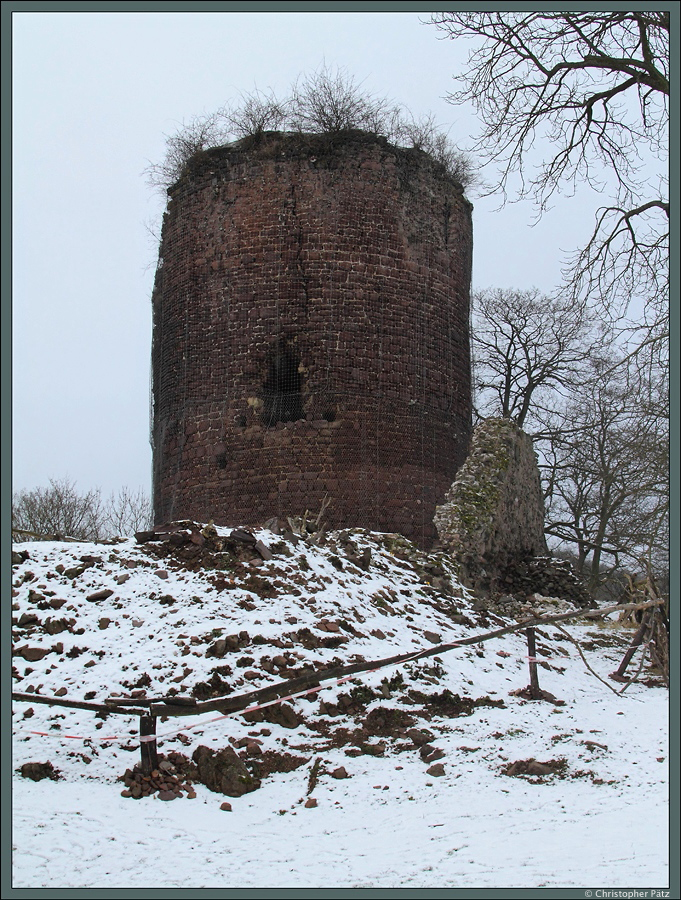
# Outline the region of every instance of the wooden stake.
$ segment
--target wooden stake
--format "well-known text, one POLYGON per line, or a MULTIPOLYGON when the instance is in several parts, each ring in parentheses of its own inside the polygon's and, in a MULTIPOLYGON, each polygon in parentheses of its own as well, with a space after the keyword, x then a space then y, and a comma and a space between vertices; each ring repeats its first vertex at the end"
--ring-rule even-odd
POLYGON ((154 735, 154 741, 140 741, 142 774, 149 775, 154 770, 158 768, 158 759, 157 744, 155 739, 156 731, 156 716, 140 716, 140 738, 154 735))
POLYGON ((531 698, 534 700, 542 699, 542 693, 539 685, 536 658, 535 629, 531 627, 526 630, 528 646, 529 667, 530 677, 530 688, 531 698))

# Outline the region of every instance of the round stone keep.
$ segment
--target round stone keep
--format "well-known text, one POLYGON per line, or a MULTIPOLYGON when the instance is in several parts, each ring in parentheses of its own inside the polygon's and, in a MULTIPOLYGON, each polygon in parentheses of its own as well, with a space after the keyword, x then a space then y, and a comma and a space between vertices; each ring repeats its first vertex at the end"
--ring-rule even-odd
POLYGON ((336 135, 266 134, 195 155, 169 193, 153 295, 152 414, 155 522, 188 518, 228 525, 256 525, 271 518, 316 513, 327 498, 326 520, 331 527, 361 527, 403 534, 426 546, 435 535, 432 518, 467 453, 471 416, 469 305, 472 242, 471 205, 443 167, 420 150, 397 148, 382 138, 358 131, 336 135))

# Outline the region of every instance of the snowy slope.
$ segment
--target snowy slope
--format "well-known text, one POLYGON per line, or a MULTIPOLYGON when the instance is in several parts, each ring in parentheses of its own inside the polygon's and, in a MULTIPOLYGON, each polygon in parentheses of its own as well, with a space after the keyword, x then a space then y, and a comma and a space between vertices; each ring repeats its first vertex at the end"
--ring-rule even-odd
MULTIPOLYGON (((572 644, 548 625, 538 635, 540 685, 564 704, 527 700, 514 693, 528 684, 525 636, 512 634, 418 661, 385 668, 248 716, 210 713, 158 722, 159 750, 165 760, 187 760, 183 784, 196 748, 234 749, 260 787, 238 797, 216 793, 196 781, 169 803, 157 793, 137 800, 121 795, 132 783, 119 780, 139 762, 138 718, 14 700, 13 887, 573 887, 599 885, 663 888, 667 882, 667 692, 650 677, 618 696, 588 672, 572 644), (19 774, 22 765, 50 761, 59 779, 32 780, 19 774), (533 770, 530 759, 548 766, 533 770)), ((103 704, 105 698, 232 697, 320 669, 415 651, 494 629, 504 621, 475 608, 442 556, 427 557, 398 536, 353 531, 330 535, 322 548, 261 530, 254 533, 272 553, 259 554, 248 541, 229 540, 230 529, 220 529, 205 541, 101 544, 30 543, 13 547, 29 557, 13 567, 14 691, 103 704)), ((581 642, 590 665, 604 678, 617 667, 632 634, 612 624, 583 621, 566 627, 581 642)))

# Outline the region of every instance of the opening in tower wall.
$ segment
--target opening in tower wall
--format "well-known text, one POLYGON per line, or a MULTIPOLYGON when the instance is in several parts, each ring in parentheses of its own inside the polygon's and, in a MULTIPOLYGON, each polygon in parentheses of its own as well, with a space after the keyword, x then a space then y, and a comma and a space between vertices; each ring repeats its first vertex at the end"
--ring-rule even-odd
POLYGON ((268 427, 280 422, 294 421, 304 418, 302 392, 302 375, 299 370, 300 366, 299 357, 290 349, 280 342, 273 352, 269 362, 269 373, 263 385, 263 405, 262 422, 268 427))

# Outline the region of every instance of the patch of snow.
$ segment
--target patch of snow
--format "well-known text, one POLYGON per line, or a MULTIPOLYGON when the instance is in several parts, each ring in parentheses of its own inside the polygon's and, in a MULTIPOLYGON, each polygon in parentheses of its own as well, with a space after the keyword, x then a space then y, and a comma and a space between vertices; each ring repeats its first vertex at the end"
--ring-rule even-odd
MULTIPOLYGON (((219 809, 225 797, 197 783, 195 799, 125 798, 120 777, 140 759, 137 716, 111 715, 104 722, 91 711, 13 701, 13 888, 444 887, 573 887, 603 885, 664 888, 668 880, 668 696, 665 688, 637 682, 618 696, 586 670, 575 647, 548 626, 537 635, 540 686, 565 703, 531 702, 513 693, 528 684, 526 640, 519 632, 355 678, 290 703, 302 721, 295 729, 212 712, 158 723, 159 751, 191 755, 199 745, 222 750, 250 734, 261 742, 261 751, 305 757, 306 763, 290 772, 266 774, 259 789, 230 800, 232 812, 219 809), (399 710, 433 733, 445 774, 432 775, 405 727, 363 736, 366 744, 385 743, 384 755, 371 755, 339 737, 342 729, 355 733, 383 709, 399 710), (563 771, 543 778, 503 775, 505 764, 528 759, 563 761, 563 771), (417 700, 448 691, 470 706, 458 717, 417 700), (33 782, 17 773, 24 763, 49 761, 61 776, 33 782), (369 702, 351 712, 333 709, 353 688, 371 688, 369 702), (305 808, 311 768, 320 759, 314 808, 305 808), (342 765, 351 777, 336 780, 330 773, 342 765), (470 705, 475 701, 503 701, 500 705, 470 705)), ((65 686, 64 699, 98 701, 139 691, 158 699, 173 690, 187 697, 218 670, 232 697, 288 678, 261 666, 285 655, 295 670, 377 659, 428 647, 494 629, 497 619, 477 610, 449 571, 451 592, 441 595, 426 582, 416 549, 412 559, 393 555, 384 536, 352 532, 355 546, 372 550, 367 571, 348 560, 336 535, 324 547, 285 544, 272 532, 256 530, 256 537, 277 550, 272 560, 253 567, 244 559, 225 569, 192 568, 129 540, 116 544, 27 543, 13 547, 30 555, 13 569, 14 691, 52 696, 65 686), (220 658, 206 653, 216 640, 246 631, 249 639, 220 658), (73 579, 56 571, 81 564, 83 555, 99 560, 73 579), (19 655, 25 647, 49 652, 32 663, 19 655), (114 592, 103 600, 86 599, 104 588, 114 592), (453 609, 470 624, 452 621, 453 609), (304 628, 315 636, 305 647, 304 628)), ((564 626, 584 645, 589 664, 604 678, 617 667, 632 633, 591 623, 564 626)))

